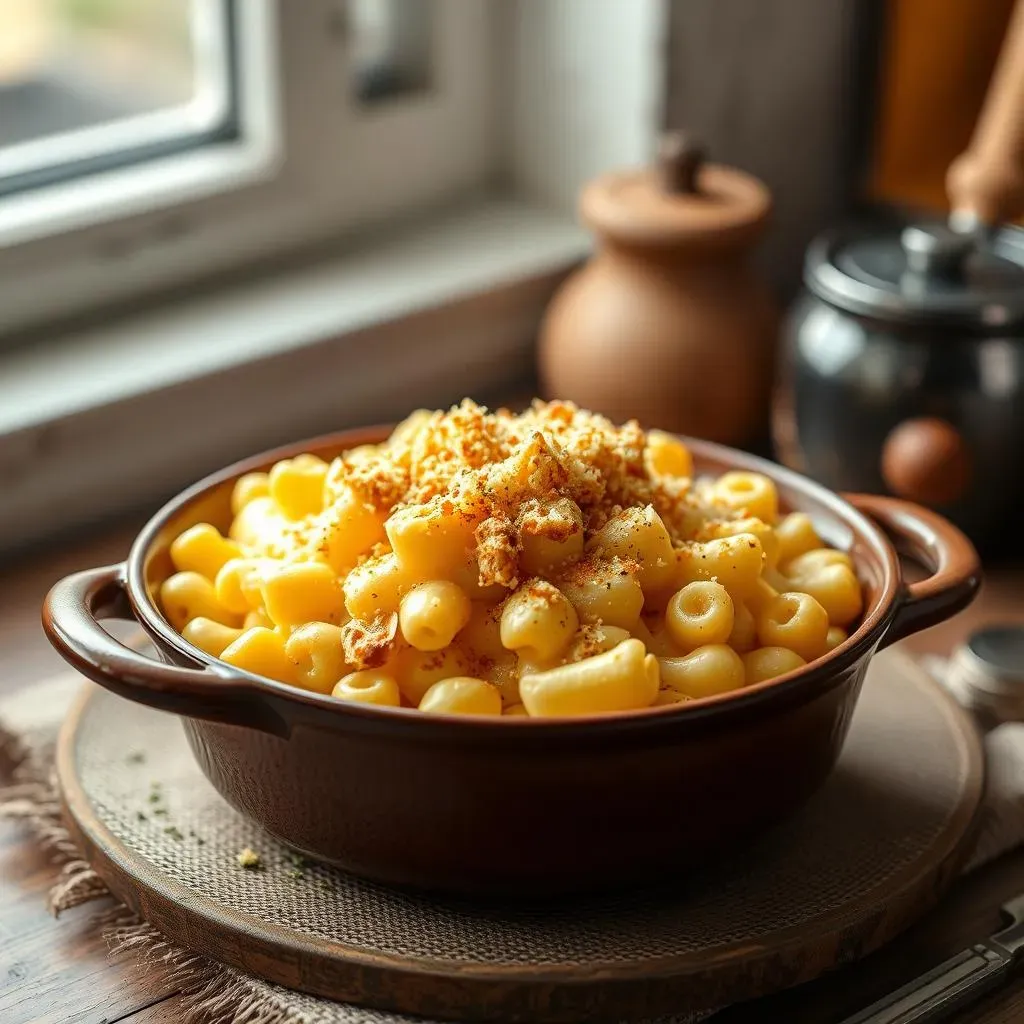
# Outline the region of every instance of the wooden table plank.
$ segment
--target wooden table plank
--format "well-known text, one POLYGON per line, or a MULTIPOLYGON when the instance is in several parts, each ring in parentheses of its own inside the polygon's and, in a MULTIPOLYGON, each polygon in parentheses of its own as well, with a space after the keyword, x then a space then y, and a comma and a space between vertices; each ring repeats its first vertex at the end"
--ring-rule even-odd
POLYGON ((144 1008, 121 1020, 116 1024, 178 1024, 184 1017, 183 997, 179 994, 175 994, 160 1002, 144 1008))
POLYGON ((0 1020, 5 1024, 95 1024, 119 1021, 173 993, 161 969, 141 967, 132 955, 109 956, 99 921, 114 905, 113 899, 104 899, 67 910, 57 920, 46 910, 46 896, 54 875, 54 867, 26 836, 24 825, 0 821, 0 1020))
MULTIPOLYGON (((101 933, 100 919, 114 904, 110 899, 75 907, 56 919, 46 910, 46 896, 56 869, 37 848, 23 825, 0 821, 0 1023, 11 1024, 112 1024, 157 1006, 175 992, 161 969, 141 966, 134 955, 111 957, 101 933)), ((49 586, 68 573, 123 559, 139 524, 133 522, 77 543, 65 545, 0 570, 0 695, 12 692, 68 668, 48 644, 40 625, 39 609, 49 586)), ((162 1019, 177 1023, 180 1015, 173 1013, 162 1019)))

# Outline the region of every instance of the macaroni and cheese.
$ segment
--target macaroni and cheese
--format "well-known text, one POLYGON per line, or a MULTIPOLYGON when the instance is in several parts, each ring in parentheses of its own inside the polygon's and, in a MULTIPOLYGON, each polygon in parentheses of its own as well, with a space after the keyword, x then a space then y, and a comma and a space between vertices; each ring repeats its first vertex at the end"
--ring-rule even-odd
POLYGON ((848 555, 826 547, 806 514, 781 512, 774 482, 762 474, 734 471, 715 479, 694 479, 690 453, 677 438, 630 423, 620 427, 565 402, 537 403, 523 414, 487 411, 468 400, 447 412, 416 412, 383 443, 354 449, 328 463, 309 453, 278 462, 268 473, 249 473, 235 482, 227 536, 210 523, 195 524, 176 538, 169 549, 175 572, 161 585, 160 600, 167 619, 191 644, 231 665, 344 701, 417 708, 428 713, 545 717, 628 711, 726 693, 791 671, 841 644, 862 610, 862 592, 848 555))

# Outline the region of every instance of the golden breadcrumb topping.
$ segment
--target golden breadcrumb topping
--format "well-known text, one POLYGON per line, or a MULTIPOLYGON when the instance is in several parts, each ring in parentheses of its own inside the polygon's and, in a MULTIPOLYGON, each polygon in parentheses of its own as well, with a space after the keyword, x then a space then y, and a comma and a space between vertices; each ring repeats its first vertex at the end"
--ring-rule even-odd
POLYGON ((543 505, 568 498, 579 507, 588 530, 596 528, 620 508, 652 504, 676 538, 685 540, 688 530, 688 480, 653 479, 645 466, 645 433, 634 420, 619 428, 602 416, 579 410, 568 402, 536 403, 518 417, 507 410, 491 412, 467 399, 447 413, 432 413, 375 454, 344 457, 342 479, 377 507, 389 509, 399 504, 422 504, 441 494, 453 499, 460 511, 516 523, 518 528, 543 505))
MULTIPOLYGON (((447 519, 458 518, 474 528, 480 586, 498 585, 511 589, 529 575, 520 565, 524 537, 562 542, 582 524, 585 540, 626 509, 650 505, 659 514, 676 546, 694 538, 709 515, 706 500, 698 500, 688 478, 658 477, 650 472, 645 458, 646 434, 634 420, 619 427, 604 417, 579 409, 569 402, 537 402, 518 416, 503 408, 492 412, 468 399, 446 412, 414 414, 383 444, 358 447, 333 461, 325 482, 326 509, 317 516, 280 525, 280 535, 265 547, 270 557, 287 557, 288 552, 324 552, 329 531, 338 528, 333 502, 349 492, 385 517, 402 507, 423 506, 440 511, 447 519)), ((713 513, 720 519, 734 518, 733 512, 719 508, 713 513)))
MULTIPOLYGON (((645 433, 634 420, 619 427, 602 416, 579 409, 569 402, 537 402, 518 416, 503 408, 492 412, 468 399, 448 411, 413 414, 385 443, 354 448, 332 462, 326 474, 323 512, 297 520, 277 520, 262 533, 262 553, 272 558, 327 557, 332 532, 348 528, 338 517, 344 500, 352 496, 385 519, 394 511, 413 506, 438 511, 446 520, 459 519, 475 531, 481 586, 498 584, 511 589, 532 573, 520 566, 524 538, 562 542, 582 524, 585 540, 627 509, 650 506, 659 514, 675 546, 697 538, 709 518, 720 522, 739 517, 737 513, 716 503, 685 477, 660 476, 649 471, 645 433)), ((389 550, 378 546, 363 558, 389 550)))
POLYGON ((398 630, 398 615, 394 613, 388 615, 381 615, 368 622, 352 619, 342 628, 342 643, 347 663, 359 666, 363 668, 378 667, 384 664, 395 640, 398 630))
POLYGON ((503 511, 486 518, 476 529, 475 536, 479 569, 479 582, 482 587, 497 584, 507 588, 514 588, 519 581, 518 560, 520 544, 516 527, 503 511))

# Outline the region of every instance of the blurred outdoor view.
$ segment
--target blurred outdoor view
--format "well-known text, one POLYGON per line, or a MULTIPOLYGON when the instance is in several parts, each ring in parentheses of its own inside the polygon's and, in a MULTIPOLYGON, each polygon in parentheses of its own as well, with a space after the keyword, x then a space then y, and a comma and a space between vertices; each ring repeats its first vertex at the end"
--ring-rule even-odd
POLYGON ((194 98, 197 86, 197 60, 193 30, 193 4, 188 0, 4 0, 0 5, 0 146, 22 143, 73 130, 95 126, 129 116, 182 105, 194 98))
MULTIPOLYGON (((19 185, 39 183, 25 176, 41 168, 66 166, 77 159, 120 153, 154 140, 143 121, 133 120, 131 131, 83 136, 82 129, 96 129, 142 115, 165 112, 159 131, 160 140, 212 130, 228 116, 229 69, 228 0, 0 0, 0 185, 20 174, 19 185), (182 116, 170 121, 171 112, 182 116)), ((338 12, 346 19, 354 75, 353 92, 358 100, 368 102, 425 86, 429 77, 431 5, 427 0, 336 0, 338 12)))

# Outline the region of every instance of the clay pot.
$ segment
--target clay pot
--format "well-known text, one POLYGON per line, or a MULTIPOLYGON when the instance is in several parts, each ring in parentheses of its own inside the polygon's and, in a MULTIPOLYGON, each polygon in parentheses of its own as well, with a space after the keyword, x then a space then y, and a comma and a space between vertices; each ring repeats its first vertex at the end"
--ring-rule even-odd
POLYGON ((863 621, 846 641, 817 661, 777 678, 718 696, 634 712, 563 719, 437 715, 338 700, 250 674, 202 652, 173 630, 154 597, 172 569, 170 541, 199 521, 227 528, 233 484, 242 475, 305 451, 327 458, 388 436, 391 428, 365 429, 294 444, 229 467, 185 491, 156 514, 136 539, 126 563, 77 573, 54 586, 43 610, 44 629, 59 652, 81 673, 128 699, 183 716, 190 745, 202 769, 227 801, 299 851, 384 883, 468 894, 550 896, 684 876, 796 810, 825 779, 841 749, 870 658, 876 649, 947 618, 971 601, 980 580, 977 559, 966 539, 938 516, 897 499, 848 494, 846 500, 761 459, 699 441, 688 441, 698 473, 718 476, 732 469, 767 473, 775 482, 783 508, 807 512, 824 536, 848 551, 866 591, 863 621), (160 661, 121 645, 98 621, 118 617, 136 620, 155 643, 160 661), (893 542, 928 567, 924 579, 905 580, 893 542))
POLYGON ((541 331, 540 372, 544 391, 621 421, 636 417, 642 424, 733 445, 749 444, 767 428, 778 315, 774 302, 749 265, 750 251, 762 232, 771 207, 770 193, 760 181, 740 171, 703 162, 701 150, 678 135, 666 139, 656 167, 601 177, 584 188, 580 202, 581 217, 600 237, 596 256, 564 284, 550 306, 541 331))

